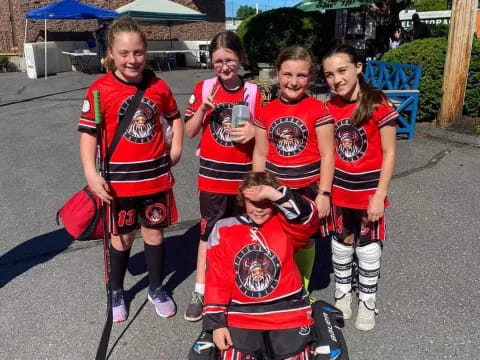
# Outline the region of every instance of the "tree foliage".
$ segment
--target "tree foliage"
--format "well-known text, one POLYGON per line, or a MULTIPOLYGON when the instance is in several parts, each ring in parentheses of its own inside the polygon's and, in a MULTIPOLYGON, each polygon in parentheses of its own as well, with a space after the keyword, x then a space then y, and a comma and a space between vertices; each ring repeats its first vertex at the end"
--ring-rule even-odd
POLYGON ((247 68, 257 70, 257 63, 264 63, 274 64, 277 56, 281 50, 288 46, 295 44, 300 44, 311 50, 316 57, 320 57, 332 44, 329 42, 333 41, 334 17, 320 14, 319 12, 309 13, 293 8, 280 8, 265 12, 249 18, 242 22, 237 31, 237 33, 242 40, 247 54, 247 68))
POLYGON ((447 0, 418 0, 416 1, 415 2, 414 7, 417 12, 430 11, 435 11, 448 10, 447 4, 447 0))
POLYGON ((242 20, 243 20, 251 16, 252 15, 256 14, 256 12, 255 8, 245 5, 243 5, 239 7, 236 14, 236 17, 242 20))

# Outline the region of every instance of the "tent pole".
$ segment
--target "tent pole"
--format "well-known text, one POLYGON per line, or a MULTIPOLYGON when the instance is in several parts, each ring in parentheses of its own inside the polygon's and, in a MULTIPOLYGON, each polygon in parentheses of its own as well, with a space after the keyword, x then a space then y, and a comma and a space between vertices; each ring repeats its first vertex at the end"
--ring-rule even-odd
POLYGON ((44 52, 44 56, 45 76, 45 81, 47 78, 47 30, 46 19, 43 20, 45 21, 44 24, 45 40, 44 44, 45 44, 44 52))
POLYGON ((28 20, 26 17, 25 25, 24 36, 23 49, 23 53, 24 59, 23 59, 25 63, 25 71, 27 71, 27 67, 25 51, 25 46, 27 34, 28 20))

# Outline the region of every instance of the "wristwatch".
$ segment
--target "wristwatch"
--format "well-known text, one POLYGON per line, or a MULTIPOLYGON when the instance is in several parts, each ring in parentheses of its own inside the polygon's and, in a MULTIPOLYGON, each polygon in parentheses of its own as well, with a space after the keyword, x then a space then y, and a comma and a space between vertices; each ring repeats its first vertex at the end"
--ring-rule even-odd
POLYGON ((318 193, 319 195, 323 195, 324 196, 329 197, 331 196, 331 192, 322 190, 319 190, 318 193))

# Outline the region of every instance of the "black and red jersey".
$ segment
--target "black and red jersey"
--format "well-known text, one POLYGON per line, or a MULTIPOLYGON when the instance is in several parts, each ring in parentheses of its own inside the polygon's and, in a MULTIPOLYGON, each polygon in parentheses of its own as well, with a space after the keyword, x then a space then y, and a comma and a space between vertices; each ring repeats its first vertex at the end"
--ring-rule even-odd
MULTIPOLYGON (((234 105, 245 100, 245 87, 241 86, 237 91, 227 90, 218 79, 212 90, 216 107, 206 113, 203 122, 200 143, 200 166, 198 178, 198 189, 207 192, 227 194, 237 194, 240 183, 252 167, 253 140, 243 144, 238 144, 232 141, 230 134, 232 111, 234 105)), ((203 98, 210 94, 202 94, 204 80, 195 85, 185 113, 185 123, 189 120, 199 108, 202 103, 203 98)), ((261 94, 258 90, 256 94, 253 118, 261 107, 261 94)))
POLYGON ((265 167, 266 171, 273 173, 283 184, 295 189, 305 187, 319 180, 320 174, 320 155, 316 133, 316 128, 334 122, 323 103, 311 97, 306 96, 299 101, 292 103, 287 103, 280 98, 276 99, 262 108, 260 114, 255 121, 255 125, 267 132, 268 140, 268 150, 265 167))
POLYGON ((302 286, 302 277, 295 263, 294 256, 295 251, 307 245, 311 235, 318 230, 318 217, 315 204, 306 198, 288 191, 292 209, 278 206, 272 218, 259 227, 246 216, 235 217, 218 220, 208 240, 206 281, 204 304, 204 330, 210 330, 227 326, 247 329, 268 330, 294 328, 313 324, 309 300, 302 286))
MULTIPOLYGON (((370 120, 358 127, 351 125, 350 120, 357 106, 357 102, 345 102, 340 96, 336 96, 326 104, 335 121, 335 173, 332 192, 332 201, 334 205, 344 207, 358 209, 368 209, 369 199, 375 192, 378 186, 383 157, 380 128, 384 126, 395 126, 398 114, 394 108, 386 102, 377 105, 370 120)), ((388 199, 386 199, 385 206, 389 205, 388 199)))
MULTIPOLYGON (((123 197, 147 195, 157 193, 172 188, 174 180, 170 170, 169 156, 162 131, 161 116, 170 121, 179 117, 179 112, 175 100, 169 87, 163 80, 153 77, 147 87, 138 107, 125 132, 118 144, 110 160, 109 170, 111 187, 116 196, 123 197)), ((104 123, 103 132, 107 142, 101 145, 103 157, 114 137, 119 123, 123 118, 133 97, 137 91, 137 86, 124 82, 112 73, 108 73, 97 80, 88 88, 83 105, 82 112, 79 122, 79 131, 95 134, 96 130, 93 91, 99 89, 100 96, 101 112, 104 123)))

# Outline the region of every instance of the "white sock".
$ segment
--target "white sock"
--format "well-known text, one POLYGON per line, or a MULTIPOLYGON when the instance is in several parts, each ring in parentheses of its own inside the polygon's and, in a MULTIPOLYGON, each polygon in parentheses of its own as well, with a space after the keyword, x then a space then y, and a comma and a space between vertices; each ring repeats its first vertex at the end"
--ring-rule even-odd
POLYGON ((203 283, 204 284, 199 283, 195 283, 195 289, 194 291, 203 295, 205 291, 205 284, 203 283))

